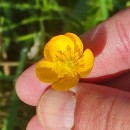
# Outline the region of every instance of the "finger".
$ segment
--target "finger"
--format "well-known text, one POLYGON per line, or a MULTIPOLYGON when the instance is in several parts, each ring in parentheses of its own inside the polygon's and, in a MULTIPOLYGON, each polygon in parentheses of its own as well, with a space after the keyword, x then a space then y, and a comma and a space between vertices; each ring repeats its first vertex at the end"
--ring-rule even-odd
POLYGON ((130 69, 130 24, 130 8, 127 9, 122 11, 108 20, 102 23, 98 26, 90 31, 85 33, 82 36, 81 34, 81 38, 85 46, 85 48, 89 48, 94 52, 95 58, 95 62, 94 67, 90 75, 89 74, 89 79, 85 79, 81 81, 85 81, 94 82, 104 81, 114 77, 125 72, 130 69))
POLYGON ((38 116, 34 116, 30 121, 27 126, 26 130, 46 130, 44 129, 43 128, 37 117, 38 116))
POLYGON ((52 89, 42 96, 38 104, 37 109, 37 113, 39 121, 40 121, 45 129, 53 130, 55 126, 55 130, 70 130, 73 126, 73 130, 94 130, 98 129, 101 130, 108 129, 121 130, 125 130, 129 129, 130 119, 129 115, 130 113, 130 93, 128 93, 111 88, 96 85, 92 84, 87 84, 82 83, 77 86, 76 91, 76 96, 74 101, 74 96, 69 92, 58 92, 52 89))
POLYGON ((130 91, 130 71, 126 73, 113 79, 109 81, 104 83, 105 84, 101 84, 103 85, 116 88, 127 91, 130 91))
POLYGON ((77 103, 75 113, 75 123, 74 130, 80 130, 81 127, 84 130, 88 130, 93 129, 91 130, 97 129, 101 130, 108 129, 118 130, 129 129, 130 117, 126 116, 130 114, 130 110, 129 112, 130 106, 130 93, 125 92, 121 91, 111 88, 100 86, 99 86, 92 84, 88 84, 85 88, 86 84, 82 84, 82 86, 77 88, 77 103))
POLYGON ((71 92, 57 91, 53 89, 51 89, 42 95, 42 96, 39 101, 37 108, 37 115, 39 120, 43 126, 46 130, 69 130, 73 127, 74 121, 74 115, 75 101, 74 94, 71 92))
POLYGON ((34 65, 30 67, 22 73, 18 79, 17 79, 16 83, 15 87, 16 85, 16 90, 17 94, 21 100, 30 105, 34 106, 38 103, 37 102, 39 99, 44 90, 50 85, 39 81, 37 77, 36 78, 35 69, 35 63, 34 65))

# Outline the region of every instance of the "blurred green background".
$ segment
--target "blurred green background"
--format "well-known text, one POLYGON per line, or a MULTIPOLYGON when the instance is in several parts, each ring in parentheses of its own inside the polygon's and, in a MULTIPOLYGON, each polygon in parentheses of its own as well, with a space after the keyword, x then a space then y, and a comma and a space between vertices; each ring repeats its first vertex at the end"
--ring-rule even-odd
POLYGON ((79 35, 84 32, 88 30, 106 19, 114 14, 120 10, 129 6, 130 4, 130 0, 0 0, 0 130, 25 130, 26 125, 29 120, 35 113, 35 108, 27 105, 22 102, 17 98, 14 87, 16 79, 25 69, 31 65, 36 61, 42 57, 42 51, 46 42, 53 36, 59 34, 63 34, 66 32, 73 32, 79 35))

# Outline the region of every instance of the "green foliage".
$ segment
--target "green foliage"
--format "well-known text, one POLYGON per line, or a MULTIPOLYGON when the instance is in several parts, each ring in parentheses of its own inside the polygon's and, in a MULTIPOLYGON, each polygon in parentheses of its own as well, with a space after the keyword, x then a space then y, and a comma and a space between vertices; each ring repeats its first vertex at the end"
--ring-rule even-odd
POLYGON ((16 79, 22 71, 33 63, 37 60, 42 57, 42 51, 46 42, 54 35, 55 35, 67 32, 72 32, 80 34, 88 30, 109 17, 121 9, 125 8, 126 6, 130 6, 130 0, 63 0, 19 0, 0 0, 0 13, 1 11, 0 18, 0 65, 4 62, 14 61, 19 63, 19 66, 12 68, 9 75, 5 75, 2 66, 0 66, 0 120, 1 118, 0 125, 0 130, 25 130, 26 123, 32 115, 30 112, 33 113, 35 111, 19 101, 15 93, 14 85, 16 79))
MULTIPOLYGON (((77 29, 74 25, 73 29, 76 29, 74 30, 81 33, 93 27, 98 23, 108 18, 109 16, 109 11, 112 10, 112 6, 113 6, 112 2, 114 1, 110 0, 79 0, 81 1, 77 1, 77 3, 73 9, 72 13, 71 14, 72 18, 73 16, 76 22, 77 20, 77 26, 78 24, 77 29)), ((71 29, 71 25, 67 25, 69 29, 70 27, 71 29)))

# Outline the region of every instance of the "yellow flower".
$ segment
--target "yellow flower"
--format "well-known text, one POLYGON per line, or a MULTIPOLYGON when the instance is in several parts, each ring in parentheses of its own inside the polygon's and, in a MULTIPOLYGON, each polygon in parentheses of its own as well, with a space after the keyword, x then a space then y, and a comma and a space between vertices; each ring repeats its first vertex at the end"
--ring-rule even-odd
POLYGON ((76 35, 72 33, 67 33, 64 35, 59 35, 52 38, 46 45, 44 49, 44 60, 39 61, 36 66, 36 74, 39 80, 46 83, 52 83, 52 88, 56 89, 57 90, 67 90, 69 89, 78 83, 80 78, 82 78, 88 75, 92 69, 93 67, 94 62, 94 58, 93 54, 90 49, 86 49, 83 54, 83 44, 79 37, 76 35))

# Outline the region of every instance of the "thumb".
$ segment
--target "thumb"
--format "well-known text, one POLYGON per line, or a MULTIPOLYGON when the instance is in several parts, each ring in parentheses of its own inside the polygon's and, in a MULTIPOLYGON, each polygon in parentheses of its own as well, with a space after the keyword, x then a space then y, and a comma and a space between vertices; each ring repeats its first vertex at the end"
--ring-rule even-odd
POLYGON ((38 103, 37 108, 37 115, 42 125, 45 130, 69 130, 73 127, 74 123, 74 117, 75 105, 76 101, 74 95, 75 94, 71 92, 59 91, 58 91, 51 89, 42 95, 38 103))
POLYGON ((76 88, 75 95, 71 92, 59 92, 52 89, 49 90, 49 91, 42 95, 41 99, 40 99, 37 107, 37 111, 38 117, 43 126, 44 129, 51 130, 72 130, 70 129, 77 130, 101 130, 108 129, 121 130, 125 129, 129 130, 130 128, 130 115, 130 102, 130 94, 127 92, 120 91, 112 88, 109 88, 102 86, 91 84, 87 84, 81 83, 83 84, 79 84, 76 88))

